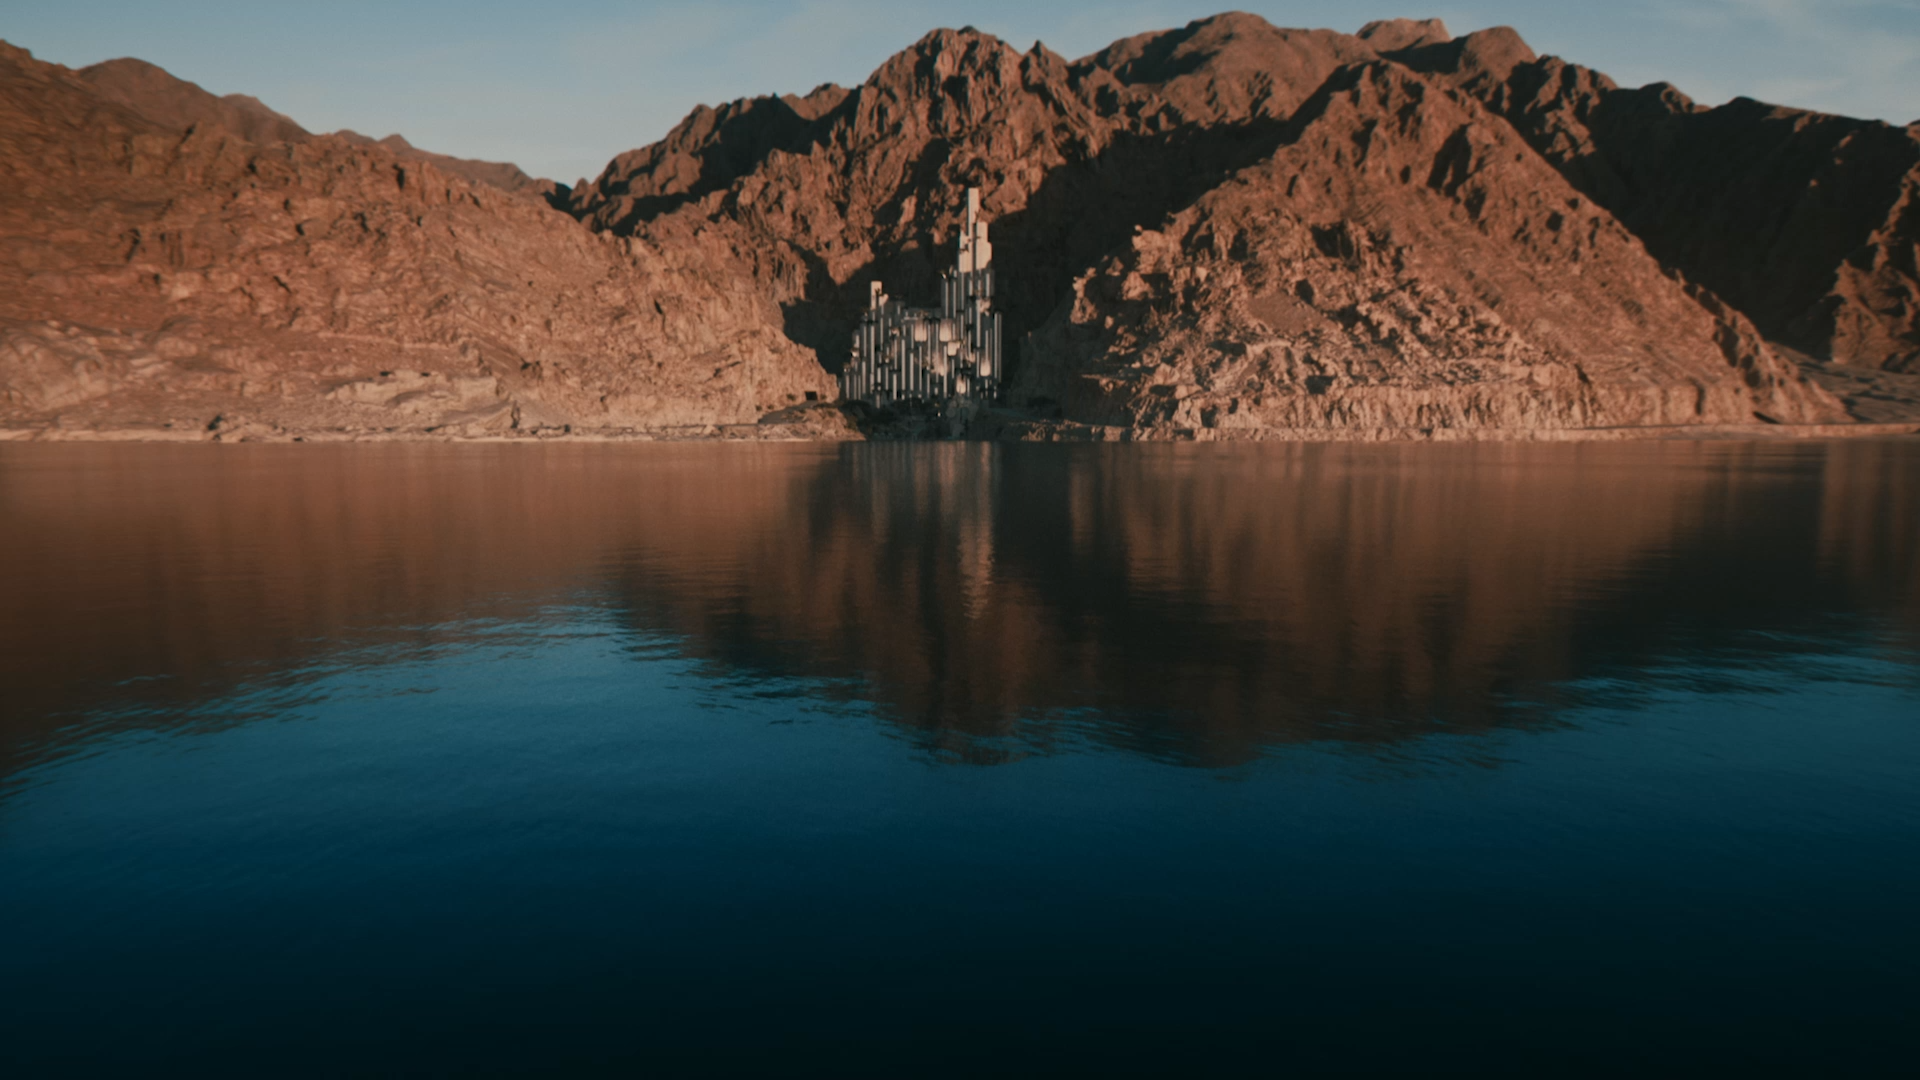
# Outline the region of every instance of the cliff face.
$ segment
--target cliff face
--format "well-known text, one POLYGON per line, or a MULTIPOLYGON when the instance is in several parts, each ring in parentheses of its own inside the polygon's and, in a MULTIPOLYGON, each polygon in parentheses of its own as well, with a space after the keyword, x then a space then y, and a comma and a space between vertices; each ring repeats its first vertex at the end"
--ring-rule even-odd
POLYGON ((1518 430, 1819 420, 1832 413, 1825 399, 1761 342, 1745 319, 1704 293, 1666 275, 1629 232, 1468 100, 1382 61, 1344 69, 1296 112, 1271 157, 1245 169, 1074 281, 1072 298, 1031 336, 1019 391, 1060 400, 1070 416, 1139 429, 1207 429, 1251 438, 1325 430, 1446 433, 1488 428, 1518 430))
POLYGON ((1277 31, 1251 16, 1226 16, 1187 46, 1139 56, 1139 41, 1114 46, 1115 71, 1094 62, 1073 65, 1040 46, 1025 54, 976 31, 937 31, 892 59, 854 90, 824 87, 803 99, 763 98, 697 112, 658 145, 616 159, 598 180, 573 192, 572 210, 598 230, 642 237, 679 222, 697 226, 751 261, 757 280, 782 304, 790 332, 837 370, 870 280, 884 279, 897 296, 928 295, 949 258, 965 186, 981 187, 994 232, 1001 304, 1015 339, 1056 308, 1078 271, 1213 187, 1225 174, 1270 152, 1279 121, 1334 66, 1323 45, 1339 35, 1277 31), (1241 39, 1257 33, 1290 42, 1296 56, 1278 68, 1293 84, 1248 70, 1231 88, 1205 71, 1180 75, 1199 56, 1246 51, 1241 39), (1222 106, 1245 114, 1246 123, 1207 123, 1222 106))
POLYGON ((836 368, 871 279, 900 295, 931 295, 966 186, 980 186, 992 224, 1015 369, 1012 404, 1057 407, 1067 419, 1163 434, 1374 436, 1840 419, 1840 405, 1775 354, 1743 311, 1693 283, 1687 265, 1661 261, 1606 204, 1561 173, 1473 80, 1486 36, 1452 41, 1438 21, 1374 23, 1357 35, 1277 29, 1250 15, 1223 15, 1174 31, 1127 39, 1074 63, 1038 47, 1025 54, 976 31, 932 33, 852 90, 824 87, 803 99, 762 98, 695 113, 661 144, 618 158, 598 180, 573 192, 571 209, 598 230, 642 238, 696 227, 744 261, 783 310, 788 332, 836 368))
POLYGON ((0 57, 0 228, 9 256, 0 263, 0 418, 27 429, 157 427, 238 437, 294 433, 503 433, 572 427, 614 429, 743 423, 832 387, 811 357, 780 334, 776 312, 740 268, 695 246, 597 237, 541 202, 477 186, 377 147, 330 136, 259 145, 213 123, 178 132, 95 92, 84 78, 11 49, 0 57))
MULTIPOLYGON (((949 260, 967 186, 983 189, 1013 370, 1008 404, 1036 415, 1150 437, 1512 437, 1626 428, 1920 418, 1900 382, 1920 382, 1920 131, 1739 102, 1703 110, 1665 86, 1621 90, 1599 73, 1535 54, 1509 29, 1453 38, 1437 20, 1375 22, 1354 35, 1282 29, 1232 13, 1123 40, 1077 62, 969 30, 933 32, 854 86, 698 108, 661 142, 618 156, 597 180, 565 190, 500 163, 464 161, 346 132, 317 137, 249 97, 219 97, 134 60, 69 72, 0 43, 0 426, 43 434, 117 427, 231 435, 687 430, 792 419, 789 407, 829 399, 870 284, 928 303, 949 260), (1816 368, 1850 396, 1844 407, 1769 342, 1856 366, 1816 368)), ((846 433, 837 412, 798 410, 812 419, 787 434, 846 433)))
POLYGON ((432 164, 441 171, 477 185, 486 185, 517 194, 525 194, 549 201, 555 200, 563 189, 553 181, 531 177, 513 163, 464 159, 420 149, 396 133, 377 140, 349 130, 333 133, 353 145, 378 145, 401 160, 432 164))
POLYGON ((1920 270, 1916 270, 1916 246, 1920 244, 1920 123, 1904 128, 1737 99, 1717 108, 1700 107, 1668 84, 1622 89, 1604 75, 1554 57, 1536 57, 1512 30, 1498 29, 1392 53, 1396 60, 1459 85, 1500 115, 1584 194, 1611 210, 1658 257, 1746 313, 1765 334, 1815 355, 1848 364, 1920 372, 1920 270))

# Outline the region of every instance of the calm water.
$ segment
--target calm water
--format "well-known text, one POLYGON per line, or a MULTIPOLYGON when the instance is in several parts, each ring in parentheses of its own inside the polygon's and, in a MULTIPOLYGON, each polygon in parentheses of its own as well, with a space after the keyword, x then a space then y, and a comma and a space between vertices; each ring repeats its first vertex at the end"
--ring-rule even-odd
POLYGON ((1920 443, 1452 447, 640 446, 0 447, 0 1072, 139 1075, 632 1070, 863 1073, 1498 1071, 1531 1074, 1694 1070, 1904 1072, 1920 1040, 1920 443))

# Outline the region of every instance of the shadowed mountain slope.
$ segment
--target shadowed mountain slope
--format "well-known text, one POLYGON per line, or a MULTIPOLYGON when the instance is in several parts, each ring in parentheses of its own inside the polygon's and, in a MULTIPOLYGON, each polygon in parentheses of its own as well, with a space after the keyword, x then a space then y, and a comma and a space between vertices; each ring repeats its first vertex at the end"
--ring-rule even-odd
POLYGON ((1738 99, 1716 108, 1701 107, 1667 83, 1624 89, 1602 74, 1554 57, 1536 57, 1513 31, 1502 28, 1392 54, 1413 68, 1448 78, 1504 117, 1581 191, 1616 214, 1662 262, 1677 267, 1750 317, 1768 335, 1823 358, 1865 366, 1920 372, 1920 272, 1915 261, 1920 239, 1920 123, 1905 128, 1738 99))
POLYGON ((398 136, 313 135, 249 98, 220 98, 135 60, 70 71, 0 44, 0 427, 41 437, 114 428, 253 436, 696 430, 765 420, 793 435, 846 434, 839 413, 813 409, 793 428, 788 407, 828 399, 873 280, 912 303, 930 303, 951 255, 967 187, 983 190, 1012 362, 1007 406, 974 430, 1039 437, 1467 439, 1920 420, 1920 406, 1900 387, 1920 360, 1916 131, 1742 102, 1702 110, 1665 86, 1623 90, 1595 72, 1534 54, 1511 29, 1453 38, 1438 20, 1373 22, 1355 34, 1277 28, 1250 14, 1229 14, 1119 41, 1078 61, 967 29, 933 31, 856 85, 698 108, 658 143, 618 155, 595 181, 559 189, 509 166, 420 152, 398 136))
POLYGON ((334 134, 350 143, 357 145, 375 144, 385 149, 400 160, 430 163, 442 171, 476 184, 484 184, 517 194, 530 194, 544 199, 559 192, 560 186, 553 181, 531 177, 513 163, 464 159, 420 149, 396 133, 377 140, 349 130, 343 130, 334 134))
POLYGON ((1397 434, 1837 420, 1840 406, 1773 351, 1742 313, 1691 283, 1685 266, 1661 265, 1604 205, 1569 182, 1454 74, 1398 59, 1456 47, 1438 21, 1372 23, 1358 35, 1278 29, 1251 15, 1230 14, 1123 41, 1073 63, 1038 46, 1024 53, 974 30, 932 32, 850 91, 825 86, 804 99, 761 98, 698 111, 658 145, 618 157, 596 182, 573 191, 572 211, 598 229, 632 237, 694 227, 741 258, 785 311, 788 333, 837 368, 871 280, 884 279, 896 295, 931 295, 967 186, 980 186, 990 215, 1016 369, 1013 404, 1057 403, 1068 419, 1162 434, 1397 434))
POLYGON ((1255 437, 1336 427, 1362 431, 1526 430, 1819 419, 1827 410, 1821 395, 1768 349, 1745 320, 1709 295, 1666 276, 1627 230, 1571 187, 1504 125, 1489 123, 1475 104, 1388 62, 1345 68, 1297 112, 1271 158, 1245 169, 1075 281, 1073 299, 1034 334, 1018 392, 1065 401, 1069 415, 1134 428, 1206 429, 1255 437))

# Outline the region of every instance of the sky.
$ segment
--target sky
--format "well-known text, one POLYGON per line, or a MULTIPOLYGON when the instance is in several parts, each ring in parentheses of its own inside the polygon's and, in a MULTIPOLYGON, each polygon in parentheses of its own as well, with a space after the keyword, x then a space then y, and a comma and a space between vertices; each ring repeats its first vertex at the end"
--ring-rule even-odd
MULTIPOLYGON (((332 0, 328 3, 214 0, 0 0, 0 38, 71 68, 121 56, 138 56, 219 94, 250 93, 315 132, 349 128, 377 137, 398 132, 422 148, 464 157, 514 161, 531 173, 565 181, 597 175, 614 154, 656 140, 693 107, 761 94, 804 92, 824 82, 854 84, 933 27, 973 25, 1025 49, 1037 40, 1069 58, 1083 56, 1122 36, 1179 26, 1223 9, 1221 0, 949 0, 805 0, 789 3, 743 0, 668 3, 574 0, 549 6, 518 0, 332 0)), ((1244 0, 1240 6, 1278 25, 1352 31, 1376 17, 1441 17, 1455 34, 1501 24, 1515 26, 1535 49, 1597 68, 1626 86, 1666 80, 1707 105, 1739 96, 1904 124, 1920 118, 1920 0, 1362 0, 1244 0)))

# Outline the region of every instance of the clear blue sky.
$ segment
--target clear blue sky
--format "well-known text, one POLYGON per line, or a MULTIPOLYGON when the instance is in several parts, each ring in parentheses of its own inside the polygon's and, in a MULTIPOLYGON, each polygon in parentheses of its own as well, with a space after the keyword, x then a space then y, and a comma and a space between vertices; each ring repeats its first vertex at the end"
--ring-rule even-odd
MULTIPOLYGON (((1179 25, 1222 9, 1219 0, 1046 0, 954 2, 831 0, 789 3, 724 0, 689 3, 497 0, 280 3, 264 0, 155 3, 151 0, 0 0, 0 37, 74 68, 116 56, 139 56, 218 93, 251 93, 315 131, 351 128, 376 136, 397 132, 429 150, 518 163, 530 172, 567 181, 596 174, 613 154, 657 139, 693 106, 762 93, 804 91, 822 82, 857 83, 888 56, 934 27, 972 24, 1025 48, 1037 39, 1068 57, 1084 56, 1120 36, 1179 25)), ((1513 25, 1535 48, 1599 68, 1628 86, 1666 79, 1707 104, 1739 95, 1905 124, 1920 117, 1920 0, 1611 0, 1583 3, 1511 0, 1273 0, 1242 5, 1279 25, 1353 30, 1373 18, 1440 16, 1456 34, 1497 24, 1513 25)))

